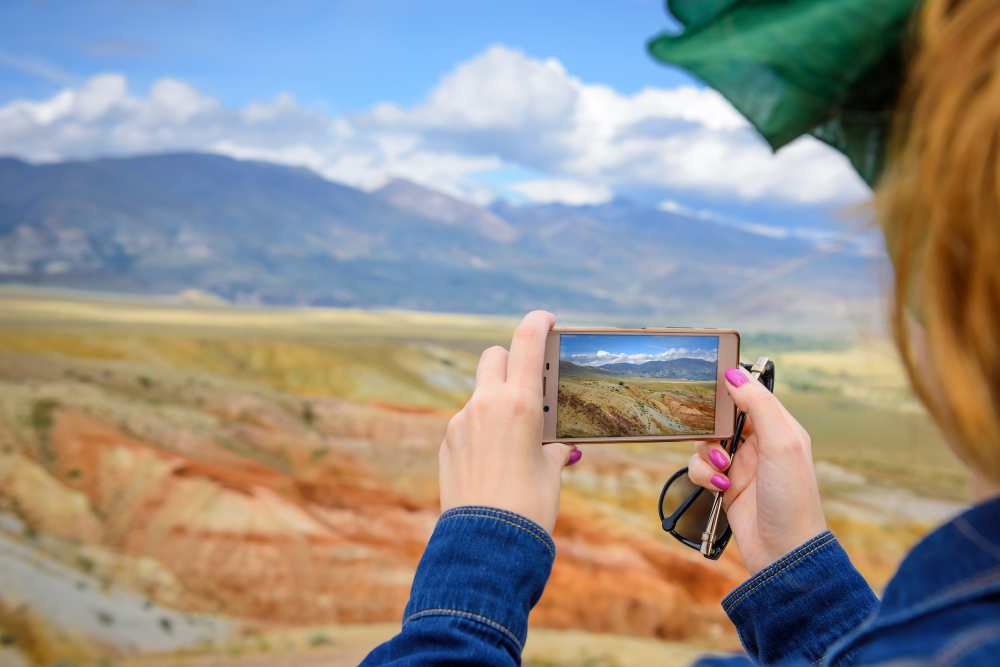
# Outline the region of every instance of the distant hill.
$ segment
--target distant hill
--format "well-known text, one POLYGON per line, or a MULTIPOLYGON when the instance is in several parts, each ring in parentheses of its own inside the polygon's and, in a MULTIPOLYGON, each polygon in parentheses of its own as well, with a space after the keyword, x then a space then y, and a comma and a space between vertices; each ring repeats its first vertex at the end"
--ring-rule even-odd
POLYGON ((666 361, 652 361, 641 364, 620 363, 603 365, 599 367, 602 371, 612 372, 620 375, 650 378, 666 378, 670 379, 708 381, 715 380, 717 376, 717 363, 693 358, 680 358, 666 361))
POLYGON ((515 315, 535 307, 619 321, 626 317, 653 325, 731 325, 750 316, 770 321, 772 330, 800 321, 810 325, 843 316, 843 301, 878 293, 878 284, 868 280, 870 260, 839 252, 818 253, 812 242, 794 237, 774 239, 621 201, 599 206, 514 206, 502 202, 485 209, 403 181, 394 181, 373 194, 330 182, 307 170, 204 154, 174 154, 40 165, 0 157, 0 282, 169 295, 192 289, 234 302, 302 306, 382 307, 515 315), (806 256, 809 269, 781 270, 782 265, 798 267, 806 256))
POLYGON ((377 195, 397 208, 415 213, 428 219, 474 231, 497 241, 507 243, 517 240, 522 234, 509 223, 491 211, 455 199, 441 193, 433 192, 403 179, 394 179, 378 190, 377 195))
POLYGON ((560 377, 576 377, 588 375, 611 375, 610 371, 605 370, 595 367, 579 365, 568 361, 559 361, 559 373, 560 377))
POLYGON ((716 379, 717 363, 691 358, 682 358, 666 361, 653 361, 642 364, 616 363, 597 366, 585 366, 566 361, 559 361, 559 372, 561 377, 576 377, 588 375, 605 375, 621 377, 636 377, 699 381, 711 381, 716 379))

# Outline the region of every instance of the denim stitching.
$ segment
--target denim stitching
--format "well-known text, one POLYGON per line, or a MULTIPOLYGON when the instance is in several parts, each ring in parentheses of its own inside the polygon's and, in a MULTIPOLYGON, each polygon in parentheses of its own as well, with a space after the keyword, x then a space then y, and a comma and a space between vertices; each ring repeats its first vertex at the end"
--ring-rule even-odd
POLYGON ((956 640, 947 645, 934 656, 936 665, 953 665, 972 651, 987 645, 997 640, 999 624, 993 624, 982 626, 961 636, 956 640))
POLYGON ((441 515, 448 516, 456 514, 460 512, 466 512, 470 510, 477 510, 485 512, 492 512, 496 514, 501 514, 526 524, 532 529, 536 528, 540 530, 544 536, 550 540, 552 539, 544 529, 532 520, 515 512, 511 512, 507 510, 503 510, 497 507, 488 507, 484 505, 463 505, 460 507, 454 507, 441 515))
POLYGON ((982 593, 981 588, 1000 582, 1000 568, 996 566, 985 572, 977 574, 958 583, 950 588, 915 605, 874 619, 868 629, 874 632, 893 625, 925 615, 943 606, 953 604, 963 598, 971 592, 982 593))
POLYGON ((522 516, 515 513, 490 507, 470 506, 466 506, 452 509, 442 515, 442 518, 450 518, 454 516, 480 516, 482 515, 468 513, 473 510, 506 516, 514 520, 520 526, 528 530, 547 543, 554 549, 554 544, 546 531, 536 524, 522 516))
POLYGON ((523 651, 523 646, 514 633, 502 625, 484 616, 468 612, 449 609, 429 609, 413 613, 404 619, 403 624, 404 625, 411 620, 424 615, 437 614, 443 614, 456 615, 462 617, 468 617, 479 621, 503 632, 508 635, 518 648, 519 651, 523 651))
POLYGON ((526 521, 531 521, 522 515, 506 510, 494 507, 473 505, 466 505, 453 508, 443 513, 446 516, 458 512, 470 510, 479 510, 493 512, 526 521))
POLYGON ((990 555, 996 560, 1000 561, 1000 547, 988 539, 972 526, 965 518, 960 516, 954 520, 953 525, 965 537, 983 551, 990 555))
POLYGON ((492 519, 513 526, 526 532, 537 540, 541 542, 550 553, 555 556, 554 551, 550 545, 533 531, 519 524, 494 516, 483 514, 459 513, 440 518, 440 523, 452 518, 461 517, 471 517, 492 519))
POLYGON ((727 613, 745 597, 765 583, 775 577, 782 572, 812 553, 834 542, 832 534, 830 539, 826 541, 803 554, 769 576, 762 580, 738 598, 728 607, 724 607, 724 611, 727 613))
POLYGON ((544 545, 554 558, 556 554, 554 549, 547 541, 543 539, 532 530, 524 526, 498 517, 485 514, 461 513, 456 513, 446 516, 442 516, 438 523, 443 522, 452 518, 461 517, 471 517, 492 519, 513 526, 526 532, 544 545))
POLYGON ((937 604, 946 601, 951 601, 950 598, 960 597, 966 593, 969 589, 974 589, 981 585, 988 584, 1000 579, 1000 568, 994 567, 986 571, 960 582, 951 588, 944 591, 940 594, 932 597, 925 601, 921 606, 937 604))
POLYGON ((830 531, 826 531, 813 538, 793 551, 773 563, 742 584, 729 594, 727 598, 733 597, 750 586, 756 581, 768 574, 799 553, 804 550, 823 540, 835 539, 835 536, 830 531))
MULTIPOLYGON (((835 537, 829 530, 812 539, 772 564, 747 581, 742 584, 726 597, 732 598, 751 587, 755 588, 762 583, 761 578, 766 577, 770 580, 772 573, 776 574, 775 570, 804 551, 820 542, 824 545, 836 539, 835 537)), ((727 611, 735 605, 735 601, 728 606, 723 608, 727 611)))
POLYGON ((554 543, 546 531, 536 524, 522 515, 502 509, 484 506, 461 506, 450 510, 444 513, 443 517, 458 515, 462 512, 466 512, 470 510, 480 510, 495 513, 509 517, 518 521, 521 525, 528 524, 525 527, 537 533, 536 528, 540 530, 544 539, 554 548, 554 543))
POLYGON ((493 512, 507 516, 524 521, 531 521, 519 514, 498 508, 483 506, 462 506, 451 509, 444 514, 459 512, 472 509, 483 510, 493 512))
MULTIPOLYGON (((831 531, 825 531, 784 556, 767 567, 755 576, 758 577, 765 575, 774 570, 786 562, 794 558, 800 553, 821 542, 825 542, 836 538, 831 531)), ((748 585, 751 582, 746 582, 744 586, 748 585)))
POLYGON ((980 573, 960 582, 954 586, 916 605, 885 616, 873 616, 848 637, 841 640, 842 646, 836 646, 838 654, 845 653, 860 643, 870 641, 873 636, 885 629, 929 614, 940 608, 961 600, 970 591, 1000 581, 1000 567, 994 567, 984 573, 980 573))

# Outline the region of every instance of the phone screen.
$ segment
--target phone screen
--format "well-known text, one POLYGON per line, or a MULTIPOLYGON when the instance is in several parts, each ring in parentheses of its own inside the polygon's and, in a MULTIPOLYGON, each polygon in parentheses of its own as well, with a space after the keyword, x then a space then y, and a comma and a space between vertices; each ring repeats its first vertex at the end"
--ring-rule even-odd
POLYGON ((558 400, 556 427, 556 438, 598 438, 640 436, 712 434, 715 429, 719 346, 719 336, 690 336, 669 334, 610 335, 606 334, 561 334, 559 342, 558 400))

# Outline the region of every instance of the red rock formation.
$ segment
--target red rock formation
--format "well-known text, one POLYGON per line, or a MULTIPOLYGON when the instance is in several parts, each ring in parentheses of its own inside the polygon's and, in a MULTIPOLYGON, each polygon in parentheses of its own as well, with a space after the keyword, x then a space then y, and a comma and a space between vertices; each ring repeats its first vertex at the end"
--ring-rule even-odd
POLYGON ((239 467, 221 466, 165 452, 124 435, 107 423, 79 413, 57 413, 50 438, 54 455, 53 471, 64 483, 85 493, 105 525, 105 543, 126 553, 153 557, 174 573, 184 585, 219 610, 242 617, 297 622, 352 622, 398 619, 408 594, 409 582, 436 515, 436 509, 398 495, 356 466, 354 483, 301 480, 251 462, 239 467))
MULTIPOLYGON (((209 408, 228 423, 228 432, 251 452, 287 452, 285 471, 207 443, 191 444, 169 451, 127 435, 111 423, 80 412, 56 411, 49 436, 47 468, 65 485, 83 494, 101 526, 83 534, 125 554, 152 557, 170 570, 198 602, 192 605, 250 619, 298 623, 399 621, 412 577, 439 510, 432 501, 396 492, 363 461, 338 449, 310 456, 324 440, 283 411, 243 398, 209 408)), ((534 625, 677 639, 731 632, 717 603, 740 579, 739 564, 710 564, 694 552, 622 531, 589 515, 585 503, 563 509, 554 537, 559 552, 549 585, 530 622, 534 625)), ((312 406, 312 424, 325 434, 394 442, 397 448, 434 458, 447 415, 404 412, 323 400, 312 406)))
POLYGON ((581 628, 594 632, 627 634, 668 639, 682 639, 733 632, 718 603, 741 581, 741 566, 731 563, 711 564, 694 551, 674 548, 653 540, 628 536, 571 511, 562 511, 554 535, 558 553, 549 584, 531 619, 533 625, 560 628, 581 628))

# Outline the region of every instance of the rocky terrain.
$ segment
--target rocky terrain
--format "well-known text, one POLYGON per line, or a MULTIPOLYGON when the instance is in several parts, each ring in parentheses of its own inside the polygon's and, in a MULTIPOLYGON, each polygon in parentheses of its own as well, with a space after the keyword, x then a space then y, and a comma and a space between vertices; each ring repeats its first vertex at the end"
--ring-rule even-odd
POLYGON ((559 383, 557 437, 593 437, 653 434, 670 435, 712 433, 715 427, 715 382, 696 382, 638 379, 633 375, 593 375, 565 376, 561 374, 559 383))
MULTIPOLYGON (((196 614, 212 620, 213 632, 183 635, 189 645, 219 640, 228 629, 399 622, 415 568, 438 514, 436 480, 437 450, 451 412, 430 407, 368 403, 321 395, 305 395, 174 363, 179 340, 187 340, 190 350, 209 344, 206 332, 174 327, 169 337, 147 332, 34 326, 31 330, 6 327, 0 336, 0 509, 8 520, 0 530, 17 554, 35 553, 50 566, 76 573, 83 588, 115 587, 160 609, 150 632, 113 634, 132 614, 95 594, 88 609, 69 619, 43 607, 30 586, 20 586, 14 600, 0 594, 11 616, 33 618, 41 636, 87 635, 77 653, 125 656, 165 649, 162 638, 181 636, 181 626, 169 613, 196 614)), ((688 551, 634 530, 594 507, 586 494, 569 494, 554 537, 560 553, 549 588, 531 619, 535 626, 688 641, 711 637, 730 647, 736 643, 717 602, 742 576, 737 558, 716 567, 688 551)), ((420 348, 420 343, 398 341, 400 346, 420 348)), ((600 456, 590 469, 601 470, 600 456)))
MULTIPOLYGON (((0 663, 16 665, 82 664, 192 665, 350 664, 397 628, 414 570, 437 516, 436 452, 449 417, 467 396, 478 351, 510 336, 512 321, 398 313, 242 309, 200 304, 197 298, 167 302, 6 289, 0 297, 0 663)), ((588 446, 583 463, 566 472, 562 508, 554 536, 559 553, 549 586, 532 616, 527 664, 637 664, 654 658, 668 665, 704 649, 734 650, 739 643, 718 602, 746 576, 735 548, 714 564, 662 534, 654 516, 659 485, 690 456, 690 444, 588 446)), ((847 435, 859 452, 828 444, 821 422, 810 410, 863 421, 868 410, 884 425, 903 413, 912 424, 924 418, 896 399, 894 375, 870 381, 864 401, 833 393, 836 379, 808 365, 818 357, 823 368, 879 369, 833 349, 823 353, 790 352, 787 378, 811 391, 787 390, 814 431, 818 470, 831 523, 873 585, 882 586, 903 552, 932 524, 957 509, 962 487, 920 486, 925 466, 946 481, 954 465, 917 437, 904 467, 892 468, 898 457, 871 458, 864 436, 847 435)))

